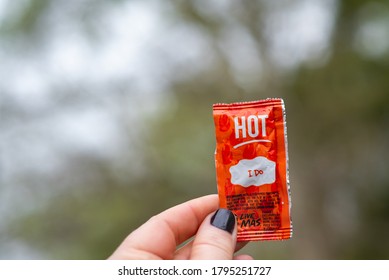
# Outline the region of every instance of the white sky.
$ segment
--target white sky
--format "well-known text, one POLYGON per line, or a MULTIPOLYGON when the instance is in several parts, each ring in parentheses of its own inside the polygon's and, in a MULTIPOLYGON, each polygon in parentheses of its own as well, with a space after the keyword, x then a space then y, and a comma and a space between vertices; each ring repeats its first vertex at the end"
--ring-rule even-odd
POLYGON ((5 14, 5 6, 7 2, 7 0, 0 0, 0 25, 5 14))

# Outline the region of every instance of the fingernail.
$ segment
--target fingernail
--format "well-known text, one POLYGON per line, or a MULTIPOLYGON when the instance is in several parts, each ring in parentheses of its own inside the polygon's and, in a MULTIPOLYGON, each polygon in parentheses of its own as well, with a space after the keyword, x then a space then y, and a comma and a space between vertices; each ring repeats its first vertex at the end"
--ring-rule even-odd
POLYGON ((211 224, 216 227, 225 231, 227 231, 230 233, 232 233, 234 229, 235 225, 235 216, 230 210, 222 208, 218 210, 217 210, 215 214, 211 217, 211 224))

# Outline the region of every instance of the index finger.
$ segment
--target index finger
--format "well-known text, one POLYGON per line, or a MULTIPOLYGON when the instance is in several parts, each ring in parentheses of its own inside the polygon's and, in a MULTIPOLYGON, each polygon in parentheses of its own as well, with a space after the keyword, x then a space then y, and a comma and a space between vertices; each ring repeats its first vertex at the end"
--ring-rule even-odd
POLYGON ((177 246, 189 238, 196 234, 198 228, 207 215, 218 209, 219 204, 217 195, 209 195, 198 198, 189 201, 173 207, 153 217, 127 237, 110 258, 111 259, 173 259, 175 250, 177 246))

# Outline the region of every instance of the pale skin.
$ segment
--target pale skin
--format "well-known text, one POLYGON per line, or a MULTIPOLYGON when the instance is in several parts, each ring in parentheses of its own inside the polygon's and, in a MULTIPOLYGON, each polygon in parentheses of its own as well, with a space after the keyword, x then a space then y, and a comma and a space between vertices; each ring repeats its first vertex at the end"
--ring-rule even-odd
POLYGON ((252 257, 244 254, 240 255, 235 255, 236 252, 243 247, 246 243, 236 243, 236 223, 232 233, 216 227, 211 224, 211 218, 219 206, 218 195, 208 195, 185 202, 166 210, 151 218, 145 223, 127 236, 123 242, 108 259, 146 260, 177 259, 192 260, 198 259, 219 260, 230 260, 234 259, 247 260, 251 260, 252 257), (183 242, 188 242, 184 246, 180 246, 183 242))

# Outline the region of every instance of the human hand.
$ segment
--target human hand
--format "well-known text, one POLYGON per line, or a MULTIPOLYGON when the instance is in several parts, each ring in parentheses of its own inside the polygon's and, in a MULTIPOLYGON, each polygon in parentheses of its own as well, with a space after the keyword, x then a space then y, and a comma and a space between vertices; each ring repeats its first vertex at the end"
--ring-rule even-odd
POLYGON ((235 216, 227 209, 218 209, 218 195, 207 195, 181 204, 171 208, 153 217, 129 235, 108 259, 212 259, 224 260, 239 259, 247 260, 253 258, 248 255, 242 255, 234 256, 234 253, 243 247, 246 243, 236 243, 236 233, 237 233, 235 216), (177 249, 178 246, 192 238, 194 235, 194 239, 177 249))

